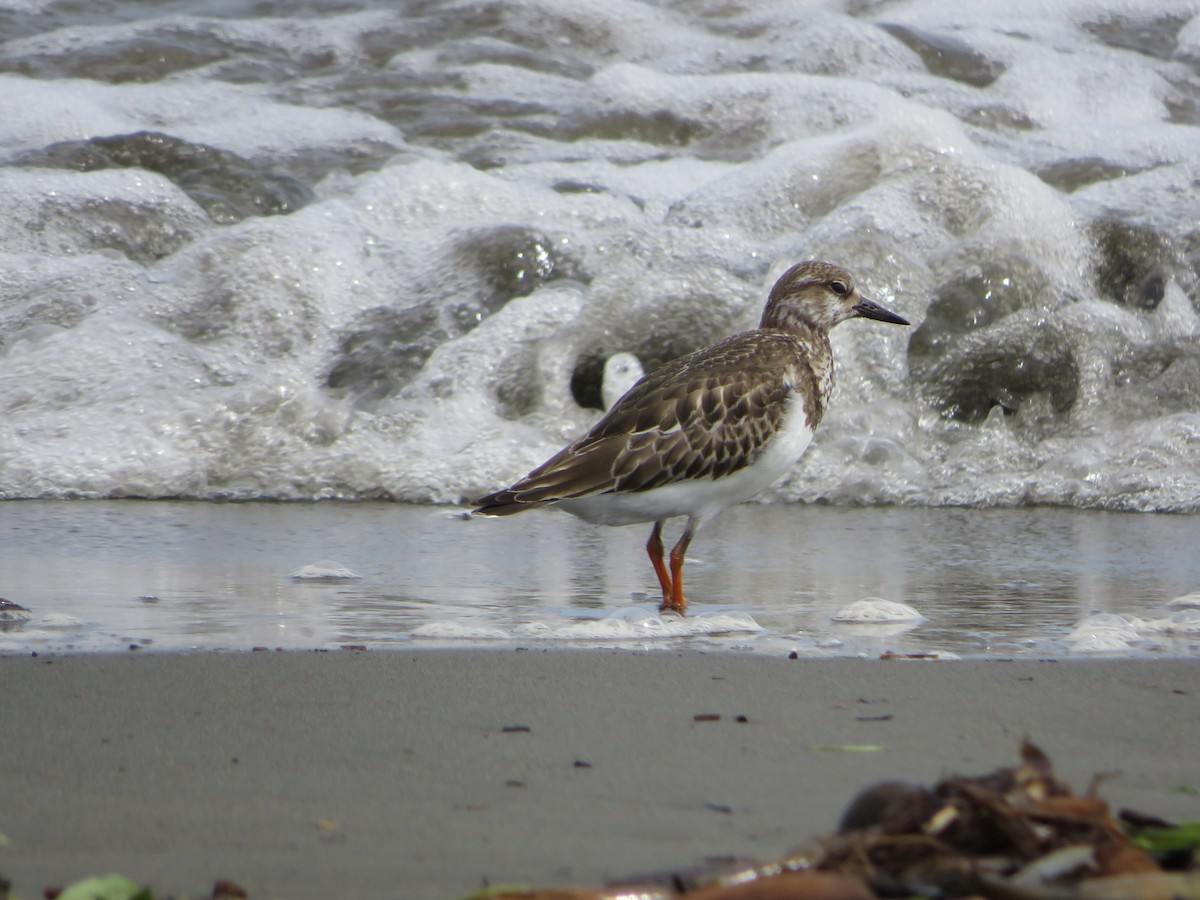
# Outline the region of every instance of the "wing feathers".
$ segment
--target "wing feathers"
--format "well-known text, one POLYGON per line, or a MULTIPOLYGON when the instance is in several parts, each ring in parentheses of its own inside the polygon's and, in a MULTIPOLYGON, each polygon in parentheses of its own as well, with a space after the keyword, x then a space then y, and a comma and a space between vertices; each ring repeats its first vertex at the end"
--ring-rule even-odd
POLYGON ((748 332, 667 364, 638 383, 586 434, 508 488, 477 501, 478 512, 500 516, 562 500, 611 491, 644 491, 677 481, 727 476, 751 463, 780 426, 788 397, 794 389, 804 395, 812 427, 824 411, 815 373, 797 339, 783 332, 748 332))

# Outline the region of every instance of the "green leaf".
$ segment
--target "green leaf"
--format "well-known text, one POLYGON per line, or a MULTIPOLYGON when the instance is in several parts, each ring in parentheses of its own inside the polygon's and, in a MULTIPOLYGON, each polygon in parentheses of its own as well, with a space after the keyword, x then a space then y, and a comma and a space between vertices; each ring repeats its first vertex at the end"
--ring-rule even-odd
POLYGON ((149 888, 139 887, 134 881, 115 873, 104 876, 88 877, 71 885, 58 894, 58 900, 154 900, 149 888))
POLYGON ((1131 834, 1135 844, 1151 853, 1169 853, 1200 848, 1200 821, 1192 821, 1169 827, 1154 827, 1150 826, 1134 829, 1131 834))
POLYGON ((501 897, 505 894, 517 894, 528 892, 533 889, 526 885, 503 884, 501 885, 495 885, 484 888, 463 897, 459 900, 489 900, 489 898, 501 897))

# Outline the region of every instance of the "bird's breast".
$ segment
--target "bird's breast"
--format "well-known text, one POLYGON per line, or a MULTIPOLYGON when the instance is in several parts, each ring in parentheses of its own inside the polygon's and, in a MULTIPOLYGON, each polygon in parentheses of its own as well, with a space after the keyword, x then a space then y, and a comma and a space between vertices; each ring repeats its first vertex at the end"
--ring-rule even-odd
POLYGON ((820 410, 813 411, 811 404, 815 401, 810 391, 794 390, 789 394, 777 431, 763 448, 755 462, 755 468, 762 467, 764 474, 773 473, 768 484, 784 474, 803 454, 809 445, 814 434, 816 422, 820 420, 820 410))

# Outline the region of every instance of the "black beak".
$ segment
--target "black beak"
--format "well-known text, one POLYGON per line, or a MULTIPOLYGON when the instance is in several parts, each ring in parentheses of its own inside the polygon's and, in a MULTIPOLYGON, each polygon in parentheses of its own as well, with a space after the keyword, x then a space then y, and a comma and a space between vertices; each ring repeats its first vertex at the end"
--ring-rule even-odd
POLYGON ((868 299, 860 298, 859 302, 851 308, 860 316, 884 322, 905 325, 911 325, 907 320, 882 306, 868 299))

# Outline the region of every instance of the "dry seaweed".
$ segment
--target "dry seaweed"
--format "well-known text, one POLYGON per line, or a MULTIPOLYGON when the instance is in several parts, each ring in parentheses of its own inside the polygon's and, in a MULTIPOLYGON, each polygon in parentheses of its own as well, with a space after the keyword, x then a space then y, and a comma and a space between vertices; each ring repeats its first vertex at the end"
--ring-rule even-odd
POLYGON ((814 841, 771 863, 732 863, 629 880, 601 888, 494 887, 472 895, 471 900, 739 900, 803 900, 807 898, 846 898, 852 900, 898 897, 978 897, 1000 900, 1100 900, 1104 898, 1200 898, 1200 822, 1177 825, 1126 810, 1116 817, 1097 793, 1099 778, 1080 796, 1055 775, 1049 758, 1031 742, 1022 743, 1020 765, 981 776, 951 776, 932 788, 893 780, 867 788, 849 804, 836 833, 814 841))

